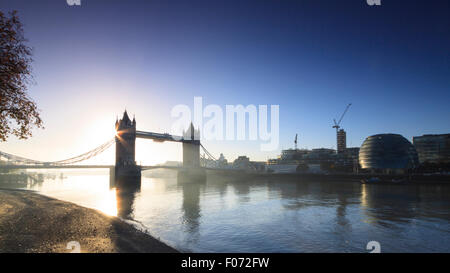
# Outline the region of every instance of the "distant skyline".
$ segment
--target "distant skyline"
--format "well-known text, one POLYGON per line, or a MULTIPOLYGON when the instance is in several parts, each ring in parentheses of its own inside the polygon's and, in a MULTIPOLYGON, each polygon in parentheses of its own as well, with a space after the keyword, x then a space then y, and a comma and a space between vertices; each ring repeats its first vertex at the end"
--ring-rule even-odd
MULTIPOLYGON (((449 105, 450 77, 450 1, 382 1, 382 6, 368 6, 365 0, 331 1, 249 1, 166 1, 82 0, 82 6, 68 6, 65 0, 0 0, 0 11, 5 12, 17 10, 34 55, 33 69, 37 85, 29 86, 29 93, 40 108, 45 130, 34 130, 34 136, 27 141, 10 137, 7 142, 0 142, 0 150, 34 159, 51 161, 70 157, 92 149, 113 137, 115 120, 126 109, 131 116, 135 113, 138 130, 168 132, 174 119, 170 117, 171 108, 179 104, 193 105, 194 96, 201 96, 206 104, 216 104, 223 107, 227 104, 276 104, 280 106, 280 146, 276 152, 261 152, 257 141, 209 141, 204 143, 208 150, 218 157, 221 151, 229 161, 246 154, 253 160, 264 160, 277 156, 282 149, 293 148, 295 135, 299 133, 298 148, 337 148, 333 118, 338 119, 348 103, 353 103, 341 125, 347 132, 347 147, 360 146, 367 136, 382 133, 399 133, 411 141, 414 135, 450 133, 450 109, 449 105)), ((137 161, 148 164, 181 159, 181 147, 175 143, 155 143, 137 140, 137 161)), ((113 149, 96 161, 113 163, 113 149)))

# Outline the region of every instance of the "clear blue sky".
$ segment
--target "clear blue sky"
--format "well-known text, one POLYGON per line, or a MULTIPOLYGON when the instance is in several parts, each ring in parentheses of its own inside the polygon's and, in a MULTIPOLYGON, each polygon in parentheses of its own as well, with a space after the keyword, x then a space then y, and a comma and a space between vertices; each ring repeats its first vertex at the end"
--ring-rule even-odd
MULTIPOLYGON (((347 133, 347 146, 360 146, 365 137, 378 133, 399 133, 410 139, 416 135, 435 133, 450 133, 450 10, 449 1, 383 1, 381 6, 368 6, 365 0, 295 1, 180 1, 82 0, 81 7, 69 7, 64 0, 43 1, 0 0, 0 8, 3 12, 16 9, 25 26, 25 34, 34 50, 34 72, 37 85, 30 87, 29 92, 41 108, 46 130, 37 130, 34 138, 26 141, 10 138, 8 142, 0 144, 0 150, 44 160, 54 160, 77 154, 104 142, 111 132, 115 118, 126 107, 130 113, 135 113, 140 130, 170 131, 170 111, 177 103, 192 105, 194 96, 202 96, 205 104, 280 104, 280 149, 292 147, 295 134, 299 132, 299 147, 335 147, 335 130, 331 128, 333 118, 338 118, 349 102, 353 104, 342 123, 347 133), (97 133, 103 127, 105 134, 97 133)), ((264 160, 280 152, 260 153, 258 142, 204 143, 214 155, 223 152, 230 160, 243 153, 256 160, 264 160)), ((180 148, 168 144, 173 155, 164 159, 178 159, 180 148)))

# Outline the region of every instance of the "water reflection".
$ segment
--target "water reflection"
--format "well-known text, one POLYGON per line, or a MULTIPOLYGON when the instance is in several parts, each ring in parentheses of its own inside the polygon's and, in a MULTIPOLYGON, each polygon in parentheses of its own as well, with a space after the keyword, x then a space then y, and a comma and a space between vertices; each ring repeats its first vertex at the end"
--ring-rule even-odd
POLYGON ((403 223, 407 224, 418 217, 419 208, 422 203, 422 194, 426 194, 426 192, 421 191, 418 185, 403 186, 399 185, 361 185, 361 203, 364 208, 364 213, 366 217, 365 221, 392 229, 396 229, 399 227, 399 223, 403 223))
POLYGON ((141 189, 141 177, 133 177, 131 178, 118 178, 114 180, 114 184, 109 186, 114 186, 116 195, 117 209, 117 216, 126 219, 133 219, 134 217, 133 213, 134 209, 134 202, 137 194, 139 194, 141 189))
POLYGON ((343 229, 350 230, 351 226, 350 221, 346 218, 347 212, 347 205, 349 204, 348 199, 345 195, 338 195, 338 197, 336 211, 337 225, 343 229))
POLYGON ((99 210, 108 215, 115 216, 117 216, 117 208, 116 203, 117 205, 117 200, 116 196, 115 189, 112 189, 98 196, 98 199, 96 203, 94 208, 99 210))
POLYGON ((201 215, 200 198, 201 190, 206 186, 206 181, 191 180, 187 180, 184 178, 177 177, 177 184, 178 188, 182 190, 182 206, 181 208, 183 212, 182 222, 190 236, 189 240, 188 238, 189 243, 195 242, 198 238, 198 234, 200 222, 201 215))
POLYGON ((44 172, 43 181, 27 179, 25 186, 22 178, 6 182, 0 180, 0 188, 9 183, 13 187, 37 190, 46 195, 96 209, 108 214, 139 221, 155 236, 183 251, 232 252, 366 252, 365 247, 368 241, 375 240, 380 242, 384 252, 421 251, 429 252, 436 251, 450 252, 450 186, 426 185, 369 185, 356 183, 308 181, 293 179, 259 178, 244 179, 221 175, 208 177, 207 182, 177 180, 176 176, 155 178, 143 177, 142 181, 125 180, 120 182, 110 180, 107 172, 66 172, 64 176, 44 172))
POLYGON ((1 173, 0 171, 0 185, 2 188, 21 189, 25 189, 29 187, 40 187, 44 181, 44 179, 56 179, 56 175, 49 175, 51 174, 44 175, 43 173, 25 172, 11 172, 1 173))

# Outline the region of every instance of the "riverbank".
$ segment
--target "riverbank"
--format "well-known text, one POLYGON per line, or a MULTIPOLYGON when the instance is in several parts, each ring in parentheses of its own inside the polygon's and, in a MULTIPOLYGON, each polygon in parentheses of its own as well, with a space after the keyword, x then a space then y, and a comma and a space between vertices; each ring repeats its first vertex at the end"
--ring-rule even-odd
POLYGON ((31 191, 0 189, 0 253, 8 252, 21 253, 66 253, 71 251, 67 249, 67 244, 72 241, 78 241, 82 252, 93 253, 173 253, 177 251, 147 234, 140 231, 118 218, 106 215, 96 210, 82 207, 69 202, 65 202, 44 196, 31 191))

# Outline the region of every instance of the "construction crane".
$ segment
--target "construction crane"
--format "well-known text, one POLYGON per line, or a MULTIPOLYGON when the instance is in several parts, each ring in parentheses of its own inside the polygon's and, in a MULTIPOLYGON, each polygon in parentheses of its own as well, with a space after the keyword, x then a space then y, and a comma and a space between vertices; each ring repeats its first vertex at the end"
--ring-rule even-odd
POLYGON ((336 141, 337 139, 336 151, 338 154, 342 152, 346 149, 346 134, 344 130, 343 129, 339 130, 342 120, 349 108, 352 104, 348 104, 345 110, 341 116, 338 122, 334 119, 333 118, 334 124, 333 128, 336 128, 336 141))
POLYGON ((350 103, 349 103, 346 108, 342 115, 341 116, 338 122, 337 123, 335 119, 333 119, 334 123, 334 126, 331 128, 336 128, 336 132, 337 134, 340 127, 340 124, 344 116, 352 104, 350 103))

